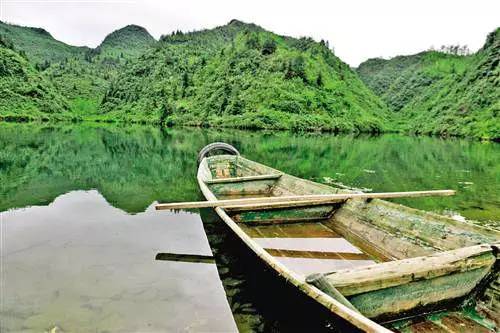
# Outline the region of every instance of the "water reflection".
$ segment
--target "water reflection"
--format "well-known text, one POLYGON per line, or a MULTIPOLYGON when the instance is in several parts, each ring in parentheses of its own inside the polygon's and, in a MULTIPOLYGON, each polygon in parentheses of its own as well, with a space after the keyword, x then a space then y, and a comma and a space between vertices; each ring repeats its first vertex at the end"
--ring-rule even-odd
POLYGON ((388 135, 377 137, 361 137, 308 134, 303 135, 284 132, 279 133, 209 130, 187 128, 162 130, 146 126, 118 126, 87 124, 57 126, 34 124, 0 124, 0 210, 36 204, 48 204, 57 196, 72 190, 97 188, 112 205, 131 213, 142 212, 152 201, 202 200, 195 180, 197 152, 207 143, 215 141, 226 141, 236 146, 247 157, 303 178, 324 182, 336 182, 358 187, 371 188, 375 191, 397 191, 450 188, 458 190, 458 196, 445 198, 400 199, 400 202, 419 208, 441 212, 446 209, 497 227, 500 214, 500 145, 462 140, 388 135))
POLYGON ((199 215, 183 212, 179 213, 159 212, 150 207, 143 213, 131 215, 109 205, 97 191, 74 191, 59 197, 50 206, 13 210, 1 214, 2 240, 2 289, 1 332, 43 332, 57 327, 59 332, 116 332, 235 331, 236 327, 214 264, 155 260, 156 253, 187 253, 208 257, 212 256, 199 215))

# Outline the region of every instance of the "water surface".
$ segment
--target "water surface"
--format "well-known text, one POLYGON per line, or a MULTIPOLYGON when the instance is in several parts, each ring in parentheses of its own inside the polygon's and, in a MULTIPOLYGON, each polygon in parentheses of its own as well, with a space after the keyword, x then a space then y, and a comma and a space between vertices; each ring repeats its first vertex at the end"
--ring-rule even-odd
POLYGON ((0 124, 0 211, 16 207, 49 204, 59 195, 71 190, 96 189, 115 207, 131 213, 143 212, 154 200, 167 201, 196 200, 202 198, 196 184, 196 154, 205 144, 215 141, 226 141, 237 147, 244 156, 297 176, 321 182, 335 182, 378 191, 398 191, 451 188, 458 191, 457 196, 445 198, 425 198, 400 200, 407 205, 438 212, 452 211, 484 223, 494 222, 500 220, 500 146, 496 143, 425 137, 407 137, 396 135, 387 135, 375 137, 361 136, 339 136, 324 134, 294 134, 287 132, 270 133, 227 130, 207 130, 187 128, 162 130, 145 126, 118 126, 87 124, 57 126, 42 124, 0 124))
POLYGON ((205 211, 179 212, 156 212, 150 209, 153 202, 202 200, 196 181, 196 154, 206 143, 223 141, 233 144, 246 157, 300 177, 325 183, 332 182, 381 191, 400 191, 450 188, 459 191, 455 197, 406 199, 398 201, 417 208, 466 217, 498 229, 500 216, 500 145, 466 140, 386 135, 377 137, 255 132, 183 128, 162 130, 153 127, 88 124, 0 124, 0 209, 2 228, 2 287, 3 327, 15 331, 43 331, 55 326, 73 331, 80 326, 82 331, 145 330, 214 330, 216 325, 231 327, 231 319, 224 316, 228 310, 214 265, 156 261, 156 253, 215 254, 229 304, 240 330, 265 331, 290 328, 275 306, 270 310, 272 290, 254 289, 249 277, 258 273, 249 269, 240 255, 232 251, 233 243, 225 241, 224 231, 214 227, 213 214, 205 211), (208 233, 209 247, 203 234, 202 219, 208 233), (210 324, 204 318, 219 318, 210 324))
POLYGON ((109 205, 96 190, 88 191, 74 191, 60 196, 48 206, 36 206, 2 213, 2 271, 1 332, 126 332, 221 331, 237 331, 235 326, 215 264, 190 263, 154 260, 159 253, 170 253, 212 255, 199 215, 183 212, 158 214, 152 206, 140 213, 131 215, 109 205))

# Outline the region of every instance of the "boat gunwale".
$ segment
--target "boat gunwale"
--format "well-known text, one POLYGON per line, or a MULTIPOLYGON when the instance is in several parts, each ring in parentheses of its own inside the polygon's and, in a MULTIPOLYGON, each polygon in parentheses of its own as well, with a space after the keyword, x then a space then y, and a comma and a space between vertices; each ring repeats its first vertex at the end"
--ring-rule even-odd
MULTIPOLYGON (((392 331, 384 327, 356 311, 352 310, 318 288, 306 282, 305 278, 292 271, 272 256, 262 247, 242 230, 238 225, 227 213, 224 208, 216 207, 215 211, 230 229, 259 257, 269 266, 275 270, 278 274, 294 285, 300 290, 312 298, 343 319, 360 329, 367 332, 375 332, 388 333, 392 331)), ((207 172, 209 172, 207 161, 205 157, 200 164, 198 170, 197 179, 201 190, 207 200, 218 200, 218 198, 214 195, 205 182, 207 172)), ((264 167, 274 170, 275 169, 265 166, 264 167)), ((239 155, 238 158, 243 158, 239 155)), ((258 162, 250 161, 256 163, 258 162)))

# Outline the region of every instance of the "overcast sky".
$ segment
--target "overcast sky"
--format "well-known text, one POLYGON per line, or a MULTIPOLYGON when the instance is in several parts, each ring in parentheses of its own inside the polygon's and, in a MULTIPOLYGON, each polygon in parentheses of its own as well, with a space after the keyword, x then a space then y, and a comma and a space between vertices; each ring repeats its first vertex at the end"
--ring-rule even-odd
POLYGON ((257 24, 276 33, 298 37, 309 36, 317 40, 326 39, 341 59, 353 66, 371 57, 390 57, 401 54, 412 54, 433 46, 438 47, 443 44, 466 44, 474 51, 481 47, 487 34, 500 25, 500 0, 473 0, 469 1, 455 0, 364 0, 337 1, 333 0, 281 0, 178 0, 174 1, 144 0, 0 0, 0 20, 23 25, 42 27, 49 31, 55 38, 73 45, 97 46, 108 33, 129 24, 137 24, 146 28, 155 37, 179 29, 186 31, 210 28, 228 23, 233 18, 257 24))

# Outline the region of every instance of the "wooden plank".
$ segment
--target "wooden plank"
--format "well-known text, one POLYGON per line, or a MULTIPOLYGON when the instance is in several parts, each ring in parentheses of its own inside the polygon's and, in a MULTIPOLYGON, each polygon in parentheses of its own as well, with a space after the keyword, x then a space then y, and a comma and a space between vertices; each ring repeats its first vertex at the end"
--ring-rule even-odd
POLYGON ((457 313, 453 313, 444 317, 440 319, 439 324, 447 329, 452 332, 461 333, 495 333, 491 330, 468 318, 461 316, 457 313))
POLYGON ((367 255, 363 253, 336 252, 310 251, 297 250, 277 249, 271 249, 265 248, 266 251, 273 256, 278 257, 304 258, 319 259, 326 259, 349 260, 372 260, 372 258, 367 255))
POLYGON ((326 204, 344 201, 350 199, 362 199, 385 198, 419 197, 434 196, 450 196, 456 193, 452 190, 433 190, 431 191, 419 191, 397 192, 373 193, 356 193, 334 194, 323 194, 309 195, 287 196, 279 197, 259 198, 219 200, 192 202, 187 202, 160 204, 156 205, 156 210, 169 209, 182 209, 220 207, 227 207, 234 208, 237 206, 242 206, 246 208, 251 208, 247 205, 269 204, 274 203, 282 205, 288 202, 292 205, 298 201, 319 201, 326 204))
POLYGON ((456 272, 462 272, 477 269, 482 267, 486 267, 490 268, 495 262, 495 258, 489 245, 485 244, 471 247, 458 249, 427 256, 388 262, 368 266, 355 269, 338 271, 327 275, 328 281, 338 289, 346 296, 363 293, 374 290, 392 287, 420 280, 431 279, 456 272))
POLYGON ((278 224, 262 226, 253 226, 243 223, 239 225, 251 238, 340 238, 340 235, 321 223, 304 223, 282 224, 278 224))
MULTIPOLYGON (((271 191, 275 184, 276 180, 270 179, 261 179, 248 182, 226 183, 217 183, 208 185, 210 189, 213 193, 219 197, 222 196, 231 196, 236 197, 256 195, 265 195, 269 197, 271 195, 271 191)), ((240 197, 238 200, 242 200, 240 197)))
POLYGON ((281 225, 287 224, 300 223, 311 222, 311 223, 324 221, 326 217, 322 216, 315 216, 295 217, 285 218, 282 216, 278 216, 275 218, 264 218, 257 220, 248 220, 242 221, 238 215, 233 215, 235 216, 230 217, 239 224, 246 223, 253 226, 281 225))
POLYGON ((491 304, 485 304, 482 299, 480 303, 479 301, 476 306, 476 309, 480 315, 481 315, 486 319, 493 323, 496 327, 500 327, 500 309, 495 307, 492 307, 491 304))
POLYGON ((408 330, 404 330, 405 332, 418 333, 450 333, 449 331, 431 321, 430 321, 425 320, 411 325, 408 330))
POLYGON ((268 210, 246 211, 239 212, 231 215, 234 220, 238 222, 252 224, 283 223, 287 223, 301 221, 308 221, 323 220, 331 216, 334 208, 330 205, 320 205, 318 206, 310 206, 306 207, 273 209, 268 210))
POLYGON ((382 261, 387 261, 429 255, 435 253, 437 250, 427 245, 422 242, 418 243, 412 240, 388 233, 381 229, 354 216, 348 211, 343 208, 336 211, 333 217, 327 221, 322 223, 331 228, 336 232, 367 253, 369 253, 382 261))
MULTIPOLYGON (((371 228, 375 227, 382 233, 405 239, 415 244, 421 243, 424 247, 431 247, 437 250, 443 251, 485 243, 492 243, 500 238, 499 232, 455 220, 444 216, 415 209, 383 200, 376 199, 368 203, 358 200, 352 200, 344 204, 336 211, 334 218, 341 223, 349 223, 353 221, 371 228)), ((387 250, 392 251, 390 242, 387 250)))
POLYGON ((233 205, 224 206, 223 208, 230 211, 262 211, 274 209, 285 208, 305 208, 315 206, 326 206, 330 208, 330 209, 336 207, 338 208, 341 203, 345 202, 345 200, 340 200, 333 202, 330 200, 325 201, 323 200, 312 201, 310 200, 305 200, 303 201, 294 201, 290 202, 288 201, 273 203, 266 203, 243 205, 233 205))
POLYGON ((209 179, 205 181, 208 184, 232 183, 245 182, 259 180, 274 180, 278 179, 283 175, 281 174, 263 174, 265 175, 261 175, 247 176, 239 177, 223 178, 209 179))

